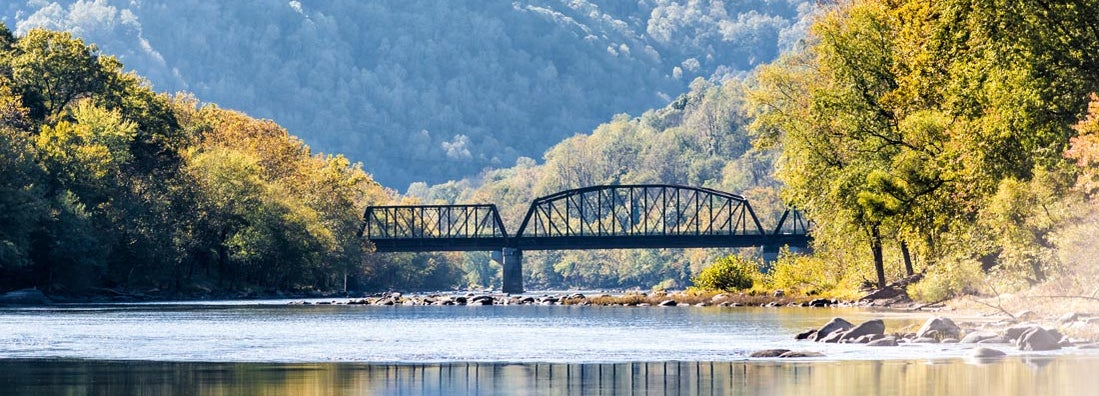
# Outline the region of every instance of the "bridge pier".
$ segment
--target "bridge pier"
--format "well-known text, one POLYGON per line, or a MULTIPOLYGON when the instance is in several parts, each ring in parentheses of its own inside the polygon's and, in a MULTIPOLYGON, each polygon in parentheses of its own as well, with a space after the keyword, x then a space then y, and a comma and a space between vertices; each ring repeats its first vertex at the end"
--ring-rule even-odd
POLYGON ((522 250, 511 248, 502 248, 502 292, 509 294, 520 294, 524 292, 523 287, 522 254, 522 250))
POLYGON ((780 246, 776 245, 763 245, 762 248, 762 256, 764 263, 767 268, 772 268, 778 258, 780 251, 780 246))

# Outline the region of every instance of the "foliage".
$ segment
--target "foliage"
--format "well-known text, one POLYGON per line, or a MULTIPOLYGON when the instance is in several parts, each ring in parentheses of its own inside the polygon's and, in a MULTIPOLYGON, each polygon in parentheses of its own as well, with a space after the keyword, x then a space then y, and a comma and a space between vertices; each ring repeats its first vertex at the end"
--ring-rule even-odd
POLYGON ((704 269, 692 281, 695 287, 710 291, 737 291, 752 288, 756 277, 759 273, 759 264, 735 255, 730 255, 717 260, 710 266, 704 269))
POLYGON ((983 291, 979 286, 984 285, 986 277, 982 272, 979 261, 968 259, 961 259, 955 262, 946 262, 930 268, 921 281, 908 286, 906 292, 913 300, 931 303, 943 301, 955 297, 967 294, 974 294, 983 291))
POLYGON ((388 201, 390 196, 360 168, 342 156, 313 155, 309 147, 276 124, 204 104, 186 95, 174 97, 154 93, 139 75, 124 72, 123 64, 67 33, 33 29, 21 37, 0 34, 0 87, 0 258, 0 289, 36 287, 51 293, 85 294, 101 288, 149 290, 173 294, 205 289, 219 292, 337 290, 349 287, 386 287, 449 288, 462 276, 450 260, 427 256, 404 262, 373 258, 405 276, 396 285, 373 278, 363 243, 357 237, 360 209, 368 203, 388 201))
POLYGON ((826 259, 827 255, 823 251, 811 255, 794 253, 785 248, 780 254, 767 278, 771 288, 784 290, 788 295, 797 295, 818 296, 834 298, 851 298, 858 285, 856 272, 851 268, 847 268, 834 261, 826 259))
POLYGON ((737 75, 773 58, 801 37, 805 25, 798 21, 813 9, 809 1, 736 2, 711 0, 691 1, 550 0, 430 2, 426 1, 397 2, 240 0, 228 2, 185 0, 155 2, 62 0, 54 1, 4 1, 0 13, 19 35, 27 35, 35 27, 68 31, 120 57, 163 92, 192 91, 202 98, 264 118, 273 118, 318 149, 338 151, 363 162, 388 185, 403 187, 422 179, 434 184, 474 174, 487 167, 510 166, 521 156, 536 157, 548 147, 578 131, 588 131, 617 112, 639 113, 666 103, 698 77, 719 79, 737 75))
POLYGON ((1083 54, 1099 49, 1093 33, 1099 16, 1081 11, 1097 7, 1094 1, 1010 3, 959 1, 936 2, 856 0, 832 4, 813 21, 805 46, 760 69, 750 84, 749 107, 758 146, 781 149, 777 177, 786 184, 785 197, 819 220, 815 243, 830 250, 867 251, 879 284, 884 284, 889 274, 888 249, 894 247, 926 264, 924 269, 947 273, 980 259, 985 270, 1026 283, 1042 282, 1058 268, 1051 241, 1057 229, 1073 217, 1063 202, 1074 174, 1061 155, 1074 132, 1071 128, 1084 109, 1086 93, 1099 89, 1099 64, 1083 54))

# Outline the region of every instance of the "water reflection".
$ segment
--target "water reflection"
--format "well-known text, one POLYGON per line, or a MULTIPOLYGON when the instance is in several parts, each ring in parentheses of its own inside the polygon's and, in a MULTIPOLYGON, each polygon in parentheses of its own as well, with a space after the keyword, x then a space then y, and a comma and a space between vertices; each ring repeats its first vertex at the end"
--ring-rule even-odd
POLYGON ((607 394, 774 395, 786 394, 935 395, 958 394, 1035 395, 1088 394, 1099 387, 1099 358, 1060 356, 1056 357, 1015 357, 977 364, 958 359, 939 361, 812 361, 664 362, 597 364, 529 364, 495 363, 395 364, 326 363, 316 364, 153 362, 62 360, 0 360, 0 394, 187 394, 210 395, 267 394, 317 395, 322 394, 415 394, 542 395, 607 394))

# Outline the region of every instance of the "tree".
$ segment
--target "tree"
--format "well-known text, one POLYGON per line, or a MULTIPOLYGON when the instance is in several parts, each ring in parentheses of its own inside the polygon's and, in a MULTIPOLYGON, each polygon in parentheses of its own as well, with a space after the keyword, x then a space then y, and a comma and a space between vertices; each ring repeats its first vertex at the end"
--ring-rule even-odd
POLYGON ((70 33, 33 29, 17 41, 12 51, 11 67, 13 83, 25 90, 24 102, 31 110, 32 116, 38 119, 53 118, 60 114, 74 100, 98 91, 103 83, 103 74, 100 67, 98 51, 94 45, 87 45, 81 40, 73 37, 70 33))

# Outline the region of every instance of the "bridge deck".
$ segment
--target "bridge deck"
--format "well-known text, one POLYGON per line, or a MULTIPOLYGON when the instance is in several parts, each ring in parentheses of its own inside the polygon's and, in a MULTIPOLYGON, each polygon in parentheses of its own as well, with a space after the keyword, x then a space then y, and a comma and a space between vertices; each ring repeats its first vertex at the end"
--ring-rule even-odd
POLYGON ((779 235, 695 236, 688 237, 655 235, 651 236, 589 236, 557 237, 500 237, 411 239, 372 239, 377 252, 469 251, 493 251, 509 248, 527 251, 538 250, 626 249, 667 248, 742 248, 766 246, 808 247, 809 237, 803 234, 779 234, 779 235))

